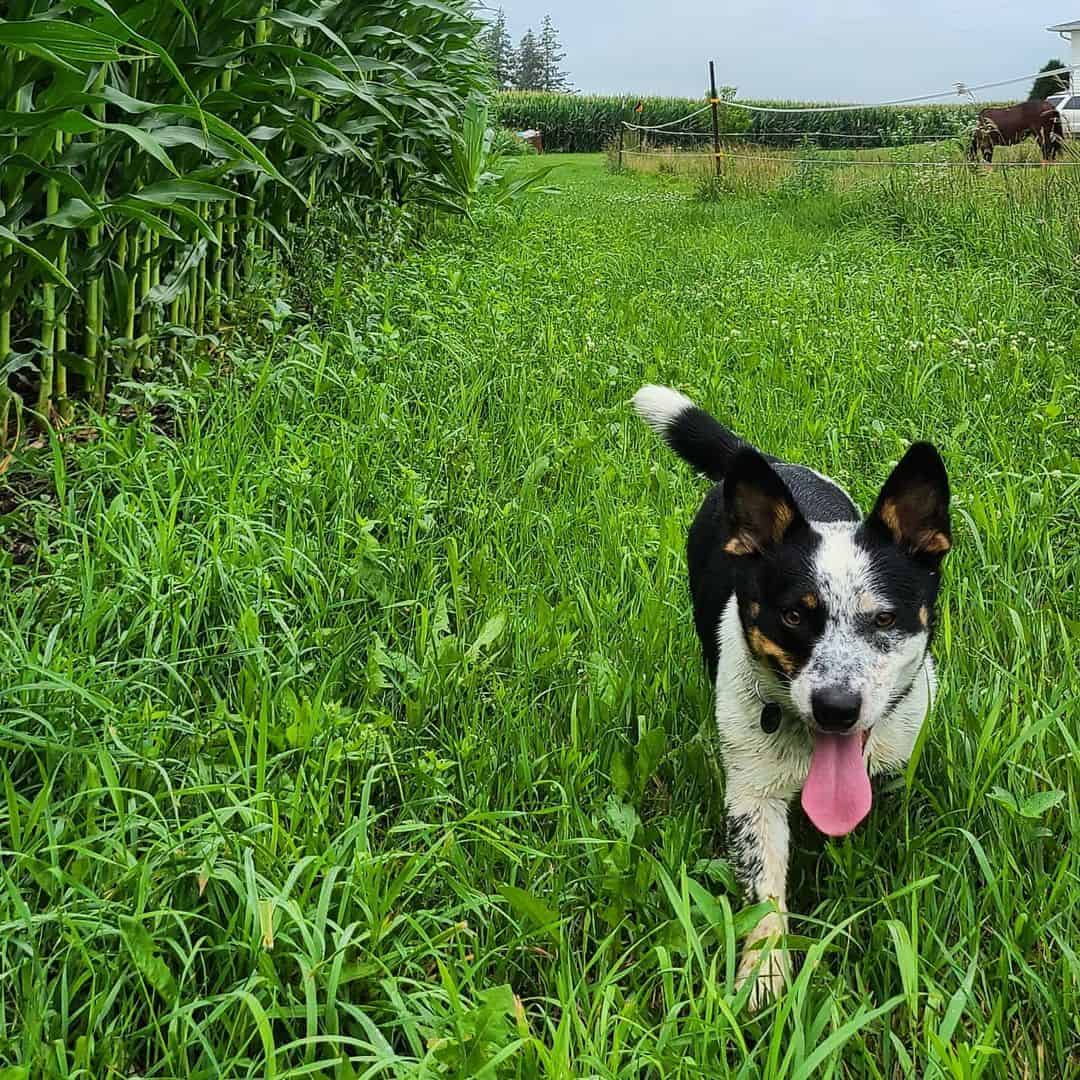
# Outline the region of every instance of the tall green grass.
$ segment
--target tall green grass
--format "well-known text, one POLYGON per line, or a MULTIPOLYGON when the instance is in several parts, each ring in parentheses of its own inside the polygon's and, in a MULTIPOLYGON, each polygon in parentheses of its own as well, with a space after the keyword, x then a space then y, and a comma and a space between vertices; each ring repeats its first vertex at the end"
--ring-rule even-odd
POLYGON ((106 417, 90 443, 53 444, 34 477, 44 494, 19 512, 39 550, 30 568, 4 568, 0 600, 0 1061, 10 1077, 304 1077, 731 1078, 1075 1076, 1080 1005, 1080 768, 1076 501, 1080 491, 1076 364, 1080 306, 1047 264, 1077 265, 1075 245, 1038 264, 1038 206, 1006 197, 999 174, 971 192, 872 188, 873 204, 814 186, 701 203, 682 179, 606 174, 597 158, 569 160, 559 196, 447 226, 385 271, 358 276, 362 242, 314 230, 306 288, 274 278, 247 293, 227 365, 173 395, 174 435, 106 417), (722 845, 719 783, 698 733, 711 713, 685 590, 684 533, 704 489, 630 414, 628 398, 646 379, 678 386, 761 446, 835 475, 865 505, 912 438, 940 445, 954 481, 956 547, 947 564, 937 644, 943 688, 917 761, 879 794, 874 815, 847 841, 800 843, 790 888, 804 964, 791 993, 755 1020, 732 989, 739 937, 748 924, 722 845))
POLYGON ((144 371, 154 362, 158 343, 200 340, 220 329, 223 311, 260 248, 288 249, 292 227, 305 221, 315 200, 330 203, 359 224, 372 204, 408 201, 448 156, 466 99, 483 81, 472 42, 479 25, 463 0, 360 3, 346 0, 285 5, 271 0, 199 0, 161 4, 12 0, 0 25, 0 390, 5 419, 13 401, 9 377, 17 372, 37 382, 36 411, 42 420, 70 414, 70 399, 79 392, 101 409, 110 385, 144 371))

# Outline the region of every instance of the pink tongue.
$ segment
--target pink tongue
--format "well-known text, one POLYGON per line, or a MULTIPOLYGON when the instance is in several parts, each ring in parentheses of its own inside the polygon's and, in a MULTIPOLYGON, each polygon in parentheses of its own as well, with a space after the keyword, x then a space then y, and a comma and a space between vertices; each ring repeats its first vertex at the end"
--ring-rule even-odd
POLYGON ((815 734, 813 754, 809 773, 802 792, 801 803, 808 817, 822 833, 834 837, 847 836, 869 812, 872 804, 872 789, 863 757, 863 740, 860 734, 845 735, 815 734))

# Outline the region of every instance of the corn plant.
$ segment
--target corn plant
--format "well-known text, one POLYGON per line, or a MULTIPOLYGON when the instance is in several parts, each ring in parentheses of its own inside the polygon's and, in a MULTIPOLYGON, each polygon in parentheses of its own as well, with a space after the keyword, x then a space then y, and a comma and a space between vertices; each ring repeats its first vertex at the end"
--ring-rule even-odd
POLYGON ((437 173, 425 179, 425 200, 435 207, 470 216, 472 207, 484 193, 493 205, 500 206, 517 200, 532 190, 537 190, 556 166, 537 169, 515 177, 494 171, 498 164, 497 155, 493 148, 496 131, 489 126, 489 110, 486 101, 476 95, 468 101, 459 127, 451 131, 449 148, 437 173))
MULTIPOLYGON (((814 145, 829 149, 852 144, 852 136, 857 137, 859 146, 865 148, 897 145, 912 142, 950 139, 973 128, 979 107, 972 104, 926 104, 920 105, 870 107, 832 112, 800 111, 751 113, 750 135, 777 146, 797 145, 807 140, 806 132, 814 132, 809 138, 814 145)), ((776 109, 808 110, 814 108, 814 103, 786 101, 757 101, 752 103, 776 109)))
POLYGON ((102 409, 110 386, 151 368, 161 342, 204 338, 218 329, 226 305, 262 249, 288 245, 291 227, 304 222, 314 201, 325 200, 359 216, 372 201, 409 199, 419 178, 437 169, 465 101, 484 81, 473 47, 477 26, 466 0, 386 2, 302 0, 287 7, 276 0, 182 0, 160 5, 127 0, 10 0, 0 27, 0 347, 5 423, 10 402, 9 377, 18 370, 37 383, 32 403, 40 420, 69 417, 72 397, 80 394, 102 409))

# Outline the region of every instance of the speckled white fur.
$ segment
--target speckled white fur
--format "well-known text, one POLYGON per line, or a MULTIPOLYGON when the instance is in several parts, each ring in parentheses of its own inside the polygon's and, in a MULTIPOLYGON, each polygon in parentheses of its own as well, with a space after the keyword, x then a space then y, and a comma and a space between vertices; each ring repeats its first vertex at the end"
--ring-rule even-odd
MULTIPOLYGON (((715 714, 729 792, 733 790, 757 797, 791 799, 801 791, 809 771, 813 743, 808 729, 809 703, 803 713, 778 678, 748 651, 734 595, 726 606, 719 629, 720 655, 715 686, 715 714), (762 704, 755 687, 766 700, 780 703, 786 717, 782 730, 774 734, 763 733, 760 723, 762 704)), ((937 687, 933 662, 926 650, 926 635, 916 635, 923 645, 913 670, 923 669, 905 696, 885 719, 870 724, 860 720, 860 727, 869 732, 864 752, 871 776, 888 771, 908 761, 937 687)))
POLYGON ((877 649, 859 629, 859 623, 879 611, 888 610, 888 602, 878 595, 869 554, 855 543, 856 522, 817 524, 814 530, 822 537, 815 558, 815 577, 820 598, 829 614, 824 634, 814 647, 809 660, 791 684, 791 700, 799 715, 810 720, 813 691, 837 686, 860 695, 863 703, 855 731, 870 731, 884 717, 895 694, 913 682, 927 655, 928 633, 906 634, 891 629, 876 632, 888 645, 887 650, 877 649))

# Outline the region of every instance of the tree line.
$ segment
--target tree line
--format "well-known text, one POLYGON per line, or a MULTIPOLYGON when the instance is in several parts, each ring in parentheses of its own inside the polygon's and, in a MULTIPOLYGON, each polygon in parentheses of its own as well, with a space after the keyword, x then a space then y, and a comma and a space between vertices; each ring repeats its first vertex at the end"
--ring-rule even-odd
POLYGON ((572 89, 567 75, 560 66, 566 55, 562 50, 558 32, 548 14, 543 18, 539 31, 527 30, 516 47, 513 45, 503 9, 499 8, 479 40, 482 50, 498 89, 530 90, 552 92, 568 92, 572 89))

